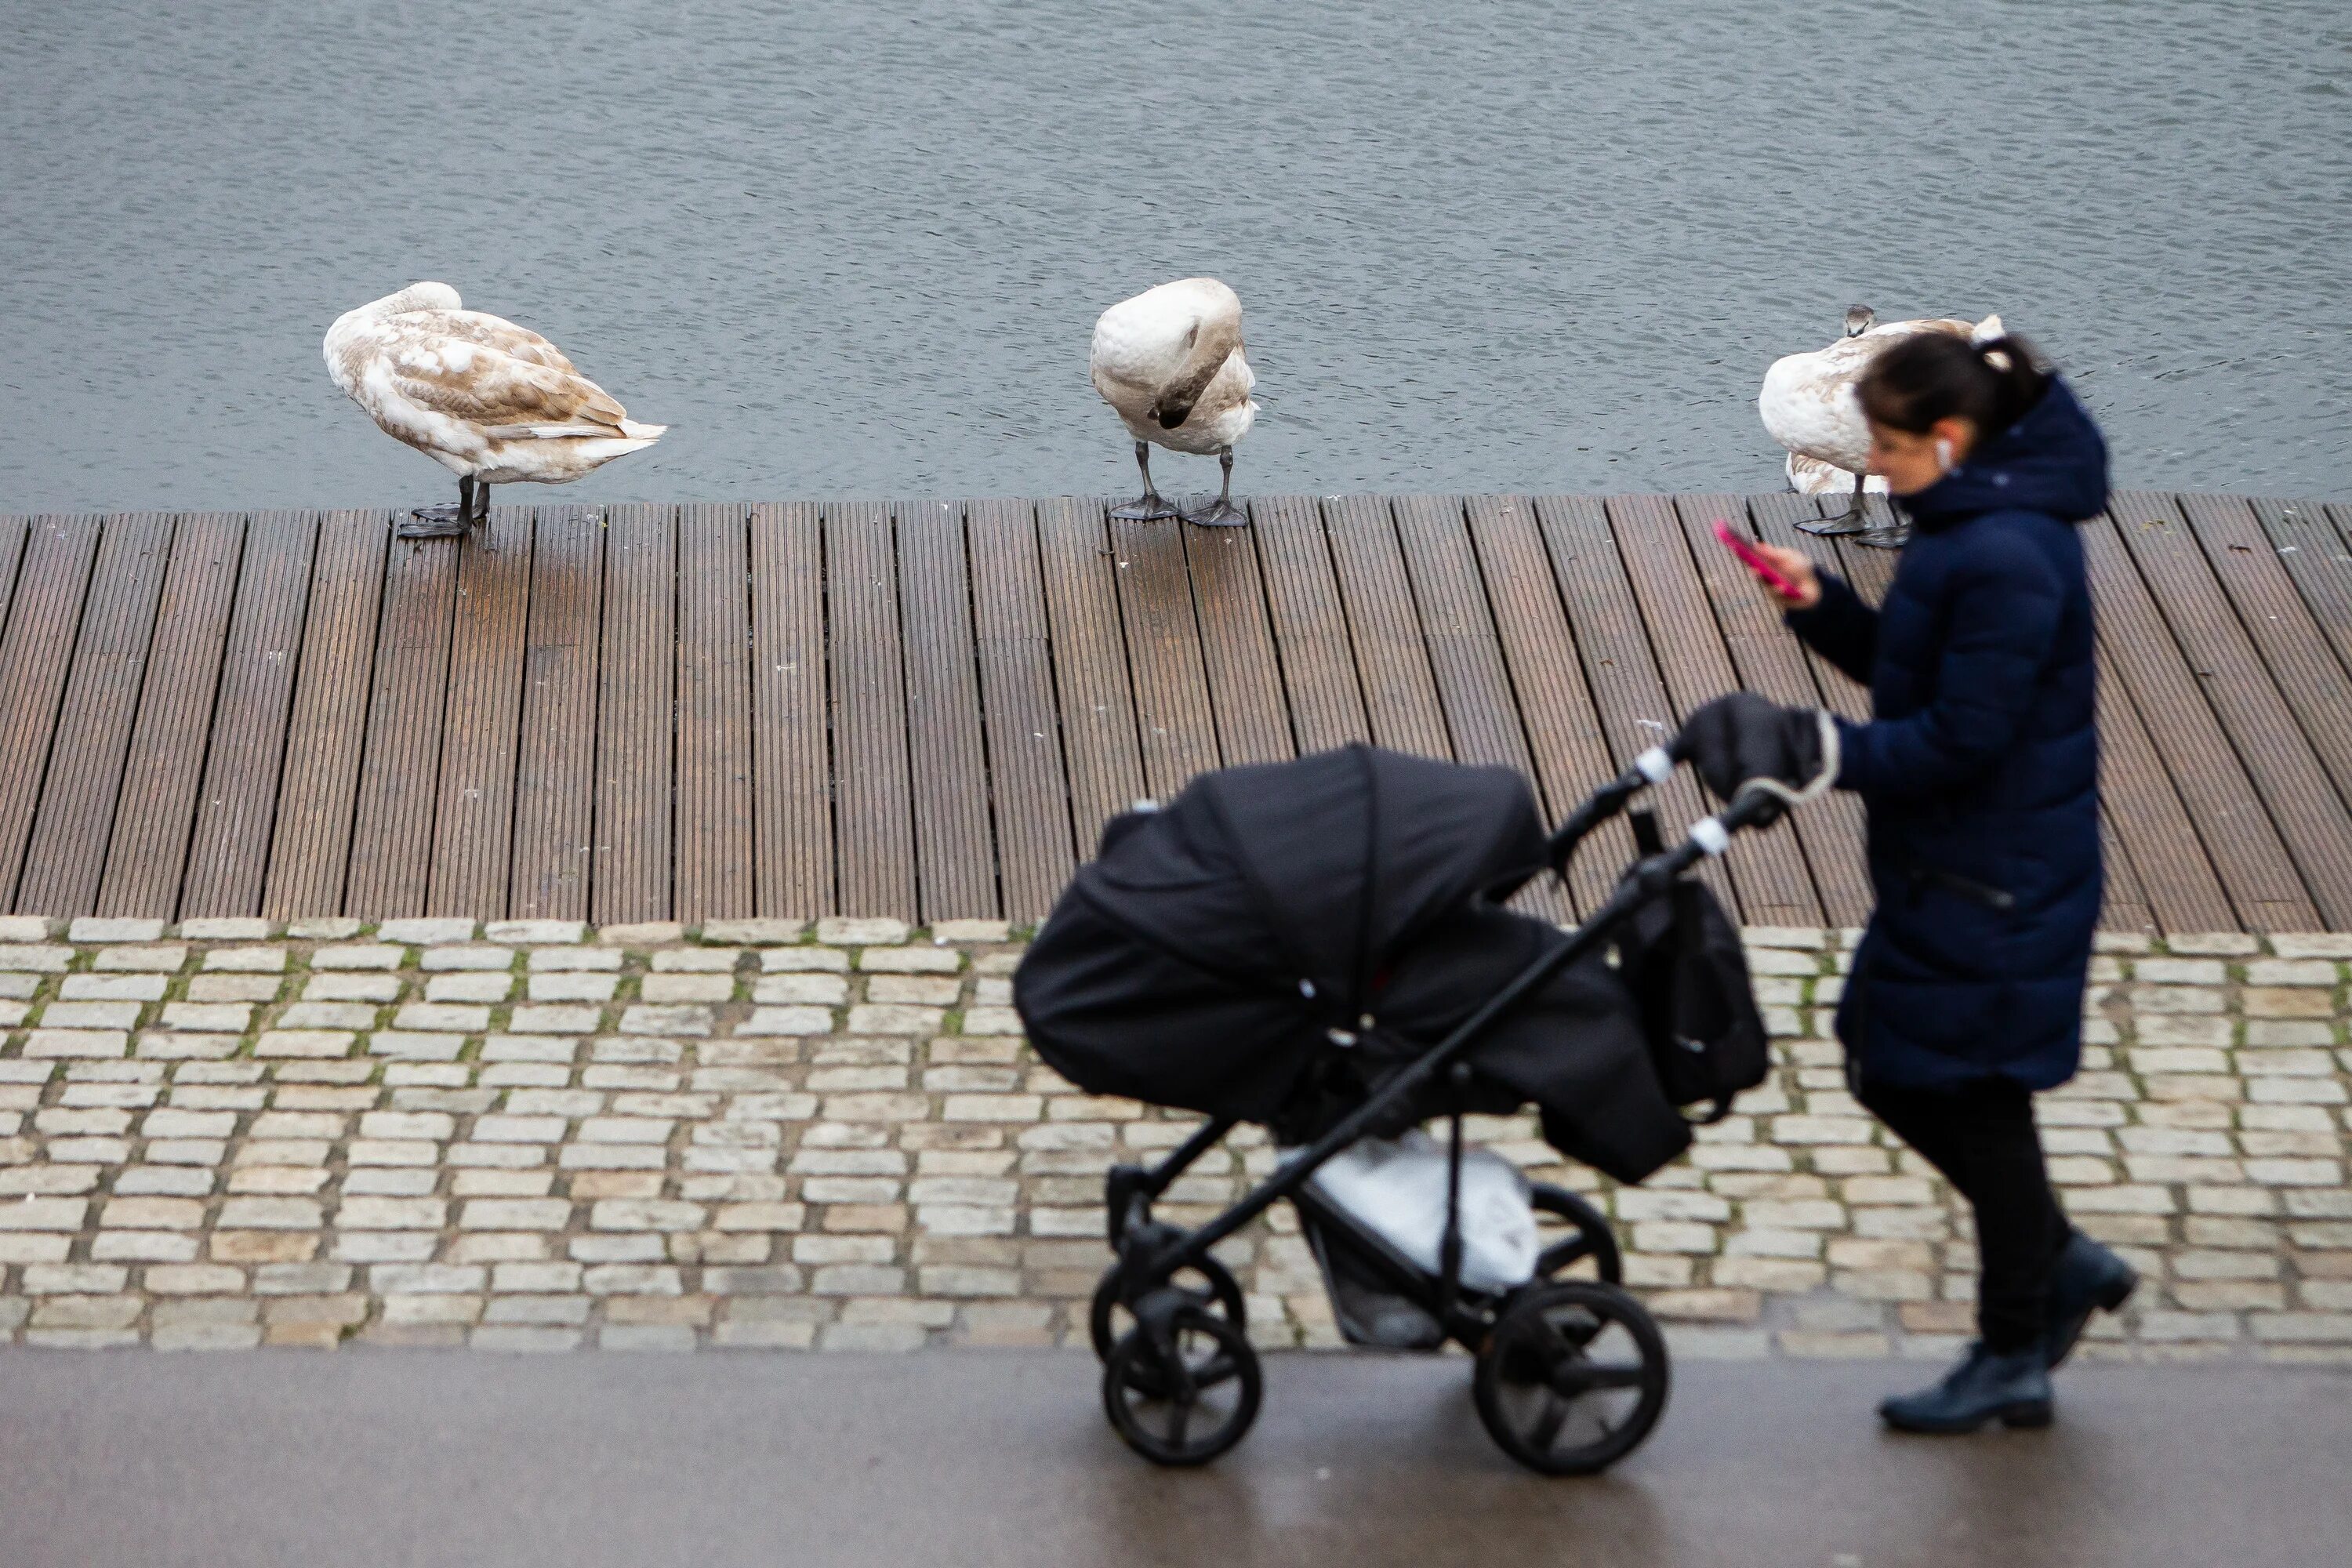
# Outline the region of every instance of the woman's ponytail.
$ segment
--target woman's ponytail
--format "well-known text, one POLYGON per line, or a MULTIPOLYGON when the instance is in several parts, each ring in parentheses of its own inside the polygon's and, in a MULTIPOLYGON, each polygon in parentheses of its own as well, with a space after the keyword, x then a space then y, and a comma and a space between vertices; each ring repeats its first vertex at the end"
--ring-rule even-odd
POLYGON ((1874 358, 1856 388, 1864 415, 1873 424, 1914 434, 1925 434, 1940 419, 1956 416, 1969 420, 1984 437, 2005 431, 2041 400, 2050 375, 2032 346, 2023 338, 2006 333, 1980 343, 1937 331, 1904 337, 1874 358))

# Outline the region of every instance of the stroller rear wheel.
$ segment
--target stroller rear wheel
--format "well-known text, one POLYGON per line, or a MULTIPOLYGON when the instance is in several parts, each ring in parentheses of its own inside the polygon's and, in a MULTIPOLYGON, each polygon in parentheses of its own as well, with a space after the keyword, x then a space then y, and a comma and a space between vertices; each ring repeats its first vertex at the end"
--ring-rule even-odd
POLYGON ((1156 1335, 1149 1323, 1139 1323, 1120 1338, 1105 1364, 1102 1385, 1106 1415, 1120 1437, 1143 1457, 1161 1466, 1188 1467, 1204 1464, 1237 1444, 1254 1423, 1262 1397, 1262 1371, 1258 1357, 1239 1327, 1197 1306, 1183 1306, 1168 1316, 1164 1333, 1156 1335))
POLYGON ((1547 1226, 1542 1233, 1545 1245, 1536 1267, 1537 1277, 1549 1280, 1585 1259, 1591 1259, 1595 1277, 1610 1285, 1622 1283, 1622 1264, 1619 1247, 1607 1216, 1596 1206, 1570 1190, 1549 1184, 1532 1184, 1529 1202, 1539 1216, 1556 1217, 1569 1227, 1564 1235, 1547 1226))
MULTIPOLYGON (((1215 1313, 1238 1329, 1246 1329, 1245 1307, 1242 1289, 1231 1271, 1212 1255, 1196 1264, 1177 1268, 1168 1281, 1194 1294, 1203 1308, 1215 1313)), ((1116 1263, 1104 1273, 1092 1300, 1089 1314, 1090 1339, 1098 1359, 1107 1362, 1122 1336, 1134 1325, 1134 1316, 1120 1298, 1121 1264, 1116 1263)))
POLYGON ((1480 1418, 1500 1447, 1523 1465, 1548 1475, 1583 1475, 1601 1470, 1633 1450, 1646 1437, 1664 1408, 1668 1392, 1668 1358, 1662 1334, 1647 1310, 1633 1297, 1611 1284, 1573 1280, 1530 1285, 1515 1293, 1477 1356, 1473 1392, 1480 1418))

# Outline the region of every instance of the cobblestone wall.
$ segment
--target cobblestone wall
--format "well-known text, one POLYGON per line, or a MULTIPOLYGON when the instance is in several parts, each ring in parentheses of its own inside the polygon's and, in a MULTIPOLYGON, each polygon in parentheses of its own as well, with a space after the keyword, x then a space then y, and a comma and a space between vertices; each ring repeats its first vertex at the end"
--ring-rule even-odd
MULTIPOLYGON (((1038 1343, 1069 1340, 1103 1263, 1099 1177, 1106 1163, 1171 1147, 1189 1125, 1131 1104, 1081 1096, 1028 1057, 1006 998, 1019 949, 1001 926, 965 922, 919 933, 887 920, 618 928, 454 921, 154 922, 4 919, 0 944, 0 1335, 32 1345, 199 1347, 408 1342, 517 1348, 1038 1343)), ((2042 1103, 2054 1169, 2077 1222, 2131 1255, 2151 1285, 2125 1321, 2095 1326, 2094 1353, 2352 1358, 2352 1191, 2347 1190, 2346 936, 2107 941, 2088 1005, 2092 1044, 2082 1077, 2042 1103)), ((1631 1271, 1688 1354, 1940 1352, 1968 1328, 1972 1266, 1965 1213, 1847 1098, 1827 1027, 1847 944, 1838 932, 1782 929, 1748 933, 1781 1058, 1773 1079, 1644 1188, 1609 1193, 1631 1271)), ((1234 1247, 1259 1333, 1273 1342, 1330 1342, 1329 1309, 1286 1210, 1234 1247)), ((1173 1193, 1172 1215, 1204 1217, 1273 1157, 1247 1130, 1173 1193)), ((1599 1192, 1509 1119, 1475 1127, 1540 1175, 1599 1192)))

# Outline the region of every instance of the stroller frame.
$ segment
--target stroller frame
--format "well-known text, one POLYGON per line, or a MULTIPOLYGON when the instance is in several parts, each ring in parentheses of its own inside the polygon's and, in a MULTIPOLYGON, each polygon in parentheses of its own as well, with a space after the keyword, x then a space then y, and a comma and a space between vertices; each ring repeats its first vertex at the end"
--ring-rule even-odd
MULTIPOLYGON (((1311 1218, 1362 1232, 1354 1222, 1315 1195, 1307 1185, 1320 1168, 1444 1073, 1451 1087, 1447 1216, 1435 1278, 1372 1249, 1398 1293, 1430 1313, 1449 1339, 1482 1356, 1480 1410, 1497 1439, 1522 1462, 1551 1473, 1587 1473, 1630 1451, 1646 1434, 1655 1408, 1622 1446, 1555 1464, 1511 1441, 1488 1413, 1484 1361, 1525 1286, 1503 1297, 1463 1290, 1458 1203, 1463 1150, 1462 1091, 1471 1074, 1464 1057, 1492 1026, 1563 968, 1591 953, 1702 860, 1726 852, 1732 834, 1778 819, 1787 798, 1751 785, 1721 812, 1695 823, 1682 844, 1658 849, 1654 820, 1637 823, 1642 857, 1612 894, 1559 945, 1528 964, 1434 1046, 1396 1071, 1366 1100, 1215 1219, 1189 1231, 1152 1218, 1151 1207, 1184 1172, 1234 1129, 1237 1119, 1212 1119, 1154 1166, 1115 1165, 1105 1178, 1108 1239, 1118 1258, 1097 1293, 1094 1316, 1098 1351, 1106 1354, 1105 1406, 1120 1436, 1155 1463, 1202 1464, 1239 1440, 1255 1416, 1259 1385, 1255 1356, 1242 1330, 1240 1291, 1212 1250, 1285 1198, 1311 1218), (1204 1334, 1217 1342, 1208 1370, 1242 1381, 1242 1405, 1213 1431, 1195 1440, 1180 1417, 1172 1443, 1137 1428, 1121 1390, 1189 1399, 1195 1378, 1176 1342, 1181 1329, 1204 1334), (1137 1326, 1114 1347, 1107 1342, 1110 1310, 1120 1305, 1135 1315, 1137 1326), (1208 1293, 1172 1282, 1187 1269, 1208 1277, 1208 1293)), ((1656 747, 1586 800, 1548 841, 1547 860, 1558 873, 1593 828, 1625 811, 1636 794, 1671 775, 1676 759, 1656 747)), ((1644 1309, 1612 1285, 1579 1281, 1549 1289, 1594 1297, 1576 1304, 1587 1315, 1621 1321, 1658 1360, 1654 1406, 1664 1405, 1664 1345, 1644 1309)), ((1599 1213, 1572 1199, 1591 1218, 1570 1212, 1587 1234, 1549 1249, 1532 1284, 1542 1287, 1548 1272, 1601 1247, 1612 1263, 1616 1252, 1599 1213)))

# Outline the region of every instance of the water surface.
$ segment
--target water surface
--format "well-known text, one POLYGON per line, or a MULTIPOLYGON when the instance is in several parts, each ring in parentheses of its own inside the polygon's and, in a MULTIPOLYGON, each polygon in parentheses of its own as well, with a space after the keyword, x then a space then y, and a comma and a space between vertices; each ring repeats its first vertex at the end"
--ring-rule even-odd
MULTIPOLYGON (((445 473, 375 432, 326 380, 317 340, 341 310, 428 276, 551 336, 641 417, 675 426, 663 443, 548 500, 1106 491, 1130 484, 1127 441, 1084 373, 1092 318, 1108 302, 1168 277, 1214 272, 1242 292, 1265 409, 1238 468, 1247 490, 1770 489, 1779 468, 1751 401, 1770 358, 1828 341, 1850 299, 1895 315, 2001 311, 2067 365, 2110 430, 2126 482, 2352 497, 2352 10, 2337 0, 2087 0, 1975 5, 1709 0, 1600 7, 1487 0, 1160 6, 1079 0, 425 5, 333 0, 8 5, 0 19, 0 510, 378 504, 443 499, 445 473)), ((1207 483, 1213 465, 1169 458, 1178 482, 1207 483)))

